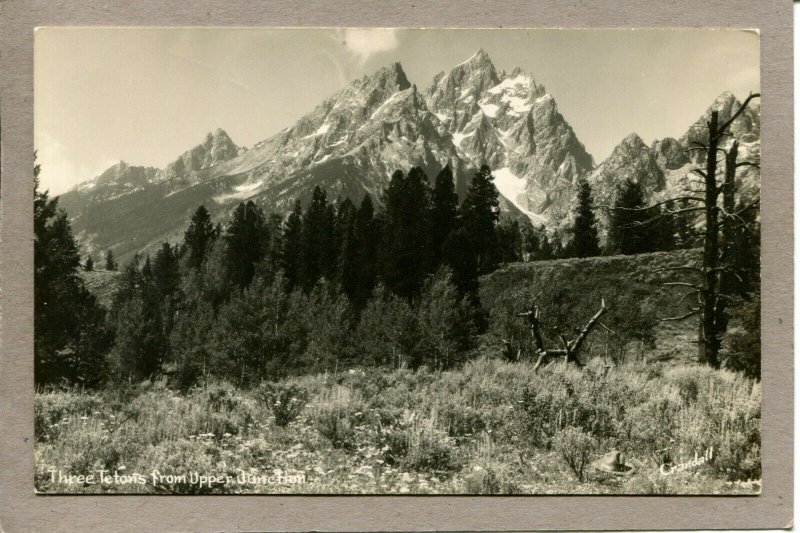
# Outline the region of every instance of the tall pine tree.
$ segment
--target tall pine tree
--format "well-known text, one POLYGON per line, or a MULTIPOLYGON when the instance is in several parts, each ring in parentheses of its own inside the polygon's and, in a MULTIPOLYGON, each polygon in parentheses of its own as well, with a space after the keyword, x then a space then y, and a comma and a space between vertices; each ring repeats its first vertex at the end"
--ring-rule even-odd
POLYGON ((238 288, 244 288, 250 283, 255 273, 256 265, 265 256, 268 243, 268 237, 263 212, 251 200, 246 203, 240 203, 235 210, 232 220, 226 231, 224 239, 225 241, 226 271, 229 278, 238 288))
POLYGON ((335 215, 333 206, 328 204, 325 191, 317 186, 313 190, 311 201, 304 215, 302 224, 303 262, 304 269, 303 286, 308 292, 321 278, 332 279, 335 272, 336 255, 335 240, 335 215))
POLYGON ((464 252, 476 255, 479 276, 480 275, 490 272, 496 267, 499 258, 498 242, 496 228, 499 217, 499 207, 498 192, 493 183, 493 178, 490 168, 485 165, 475 174, 465 199, 460 208, 461 219, 469 240, 469 250, 464 252))
POLYGON ((216 232, 208 212, 202 204, 198 208, 193 215, 189 226, 184 235, 184 243, 185 251, 188 255, 188 263, 193 268, 199 268, 206 256, 208 248, 215 237, 216 232))
POLYGON ((284 223, 281 249, 280 264, 285 276, 288 290, 291 291, 297 286, 301 285, 304 271, 303 266, 303 213, 302 206, 299 200, 295 202, 293 210, 284 223))
POLYGON ((608 237, 608 246, 613 252, 626 255, 642 253, 649 251, 653 245, 651 240, 653 223, 650 221, 651 213, 643 209, 645 205, 644 193, 640 183, 628 178, 620 188, 611 215, 608 237))
POLYGON ((455 188, 452 172, 448 164, 437 176, 431 196, 430 225, 431 239, 430 237, 432 269, 436 269, 442 263, 443 247, 448 235, 458 227, 458 199, 455 188))
POLYGON ((515 220, 505 219, 499 223, 496 229, 498 242, 499 260, 503 263, 519 262, 522 258, 522 249, 523 241, 520 229, 519 221, 515 220))
POLYGON ((571 241, 567 246, 565 252, 568 257, 590 257, 600 255, 600 251, 597 227, 593 207, 591 188, 589 184, 586 180, 580 180, 578 190, 578 203, 576 209, 571 241))
POLYGON ((409 300, 417 296, 429 271, 430 255, 428 221, 429 189, 427 185, 427 178, 421 169, 415 167, 410 170, 407 176, 401 171, 396 171, 393 175, 384 197, 382 254, 383 274, 387 288, 396 294, 409 300))
POLYGON ((57 198, 50 199, 47 191, 39 191, 39 177, 40 165, 35 165, 34 170, 34 376, 36 383, 68 382, 92 386, 98 384, 104 377, 105 355, 113 338, 105 325, 105 311, 86 288, 79 274, 80 258, 66 213, 58 209, 57 198))
POLYGON ((114 258, 113 252, 109 249, 106 253, 105 258, 105 270, 112 271, 117 270, 117 264, 114 258))
POLYGON ((357 267, 355 272, 356 278, 353 288, 353 292, 350 296, 355 309, 360 310, 371 295, 376 283, 376 277, 378 273, 377 254, 380 232, 371 196, 366 193, 357 211, 353 232, 357 251, 357 267))
POLYGON ((336 270, 334 279, 338 284, 351 301, 356 292, 359 279, 358 269, 359 255, 358 243, 356 238, 355 229, 357 214, 357 209, 349 198, 348 198, 339 202, 336 211, 335 233, 336 251, 336 270))

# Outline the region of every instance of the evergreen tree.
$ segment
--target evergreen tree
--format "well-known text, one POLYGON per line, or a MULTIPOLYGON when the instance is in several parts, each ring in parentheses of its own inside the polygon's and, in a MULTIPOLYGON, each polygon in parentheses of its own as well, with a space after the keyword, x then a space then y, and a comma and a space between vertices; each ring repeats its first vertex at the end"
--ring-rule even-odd
POLYGON ((336 215, 335 230, 336 252, 336 270, 334 278, 346 295, 351 298, 356 294, 359 281, 359 244, 357 240, 355 230, 357 214, 357 209, 349 198, 339 202, 336 215))
POLYGON ((34 375, 36 384, 63 381, 91 386, 98 384, 104 377, 104 357, 110 346, 112 338, 105 324, 105 311, 87 289, 79 275, 80 258, 66 213, 58 210, 57 199, 50 199, 47 191, 39 191, 39 165, 34 166, 34 375))
POLYGON ((304 268, 303 286, 308 292, 321 278, 332 279, 335 273, 336 254, 335 231, 335 215, 333 207, 328 204, 325 191, 317 185, 312 194, 312 198, 303 218, 302 231, 303 264, 304 268))
POLYGON ((257 274, 263 277, 270 282, 275 278, 282 266, 281 262, 282 258, 283 244, 283 231, 282 227, 283 221, 282 217, 276 213, 271 213, 266 222, 266 227, 268 239, 266 256, 257 274))
POLYGON ((498 192, 493 183, 493 177, 488 166, 483 165, 475 175, 460 210, 461 218, 467 235, 471 241, 468 252, 476 255, 479 275, 491 272, 496 266, 499 259, 496 227, 499 217, 499 207, 498 192))
POLYGON ((90 272, 94 270, 94 262, 91 256, 87 256, 87 258, 84 265, 84 269, 88 272, 90 272))
POLYGON ((303 213, 301 203, 297 201, 292 212, 289 216, 284 224, 280 260, 281 267, 286 278, 287 288, 290 291, 302 283, 302 278, 304 270, 303 265, 303 213))
POLYGON ((461 294, 468 296, 471 304, 475 306, 479 305, 478 292, 478 278, 479 274, 478 257, 472 250, 473 242, 466 228, 462 226, 449 234, 444 244, 444 263, 451 269, 453 282, 461 294))
POLYGON ((449 164, 436 176, 436 182, 431 195, 430 227, 431 235, 430 241, 431 249, 432 268, 436 268, 442 263, 443 249, 447 236, 458 227, 458 199, 455 189, 454 179, 449 164))
POLYGON ((511 220, 507 219, 498 224, 496 229, 498 244, 498 254, 499 260, 503 263, 519 262, 522 258, 522 234, 517 220, 511 220))
MULTIPOLYGON (((695 247, 700 243, 699 236, 693 229, 693 219, 691 212, 684 212, 672 217, 675 231, 675 247, 679 249, 687 249, 695 247)), ((677 201, 678 211, 686 209, 690 207, 688 199, 682 199, 677 201)))
POLYGON ((560 241, 556 238, 551 240, 543 226, 542 226, 537 230, 539 237, 539 250, 536 256, 536 259, 541 260, 550 260, 555 258, 557 252, 556 247, 560 248, 560 241), (553 244, 554 241, 556 245, 553 244))
POLYGON ((520 245, 521 259, 526 262, 534 260, 540 248, 540 238, 534 226, 529 220, 526 220, 520 224, 520 245))
POLYGON ((651 238, 653 234, 652 212, 644 209, 645 203, 644 192, 639 182, 629 179, 621 187, 611 215, 608 237, 610 247, 614 252, 626 255, 642 253, 652 250, 653 244, 651 238))
POLYGON ((164 337, 168 338, 173 326, 175 315, 180 297, 180 273, 177 250, 167 243, 162 243, 161 247, 156 254, 152 264, 152 278, 160 316, 160 320, 164 337))
POLYGON ((654 214, 654 221, 651 233, 652 233, 653 246, 651 251, 671 251, 676 249, 677 245, 676 237, 677 231, 677 227, 675 217, 670 213, 675 210, 674 202, 667 202, 663 209, 657 206, 651 209, 654 214))
POLYGON ((375 285, 378 267, 377 262, 377 249, 380 238, 378 224, 375 215, 372 199, 369 194, 365 194, 357 212, 353 232, 353 236, 356 244, 357 256, 354 285, 351 293, 347 293, 354 307, 359 311, 372 293, 375 285))
POLYGON ((726 261, 733 275, 727 277, 727 292, 750 300, 755 293, 760 292, 761 256, 761 238, 759 212, 757 208, 746 209, 744 204, 738 203, 735 211, 739 213, 738 220, 730 220, 734 225, 732 232, 732 245, 726 261))
POLYGON ((105 260, 105 270, 112 271, 117 271, 117 264, 115 261, 114 256, 112 250, 108 249, 106 253, 105 260))
POLYGON ((218 234, 213 225, 209 214, 205 207, 201 204, 197 209, 193 215, 189 226, 184 235, 184 244, 185 250, 188 255, 188 263, 193 268, 199 268, 205 258, 211 242, 215 239, 218 234))
POLYGON ((265 256, 268 238, 263 212, 251 200, 246 203, 240 203, 234 212, 233 218, 225 233, 226 271, 231 282, 240 288, 246 287, 254 277, 256 265, 265 256))
POLYGON ((115 333, 115 343, 110 355, 113 373, 119 378, 144 379, 158 372, 167 348, 158 310, 158 303, 152 276, 152 267, 148 258, 141 267, 141 256, 137 254, 124 268, 120 276, 111 311, 111 320, 115 333))
POLYGON ((393 175, 384 197, 383 228, 383 275, 387 287, 396 294, 409 300, 418 295, 429 269, 430 252, 428 223, 429 189, 427 185, 427 178, 422 170, 415 167, 410 170, 406 177, 399 169, 393 175))
POLYGON ((591 191, 589 183, 585 180, 581 180, 579 184, 578 195, 578 203, 575 214, 575 220, 572 233, 572 239, 565 250, 567 257, 590 257, 600 255, 600 249, 595 217, 593 210, 591 191))

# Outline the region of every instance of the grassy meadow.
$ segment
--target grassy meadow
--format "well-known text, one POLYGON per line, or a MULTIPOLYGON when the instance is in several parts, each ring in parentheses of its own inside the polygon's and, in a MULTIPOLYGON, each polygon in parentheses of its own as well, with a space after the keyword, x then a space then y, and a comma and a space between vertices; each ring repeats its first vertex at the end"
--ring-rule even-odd
POLYGON ((35 397, 36 487, 39 492, 85 493, 221 494, 226 493, 440 494, 748 494, 760 492, 760 426, 761 384, 732 372, 696 366, 632 363, 610 367, 597 358, 582 370, 556 362, 534 374, 531 361, 510 363, 483 357, 448 372, 361 370, 305 376, 241 391, 223 383, 210 383, 181 395, 161 382, 144 382, 92 394, 75 390, 39 391, 35 397), (622 479, 591 468, 591 461, 616 448, 636 467, 636 474, 622 479), (705 464, 667 475, 659 471, 659 455, 667 448, 674 464, 685 462, 713 447, 714 458, 705 464), (57 470, 64 476, 104 471, 108 483, 57 479, 57 470), (219 477, 202 483, 190 477, 192 472, 219 477))
MULTIPOLYGON (((658 322, 658 317, 679 314, 681 290, 663 284, 679 277, 667 267, 687 264, 698 251, 675 252, 510 264, 481 279, 481 299, 489 326, 466 361, 448 370, 372 367, 299 375, 242 389, 212 378, 181 392, 167 378, 136 383, 111 383, 97 391, 42 387, 35 396, 36 489, 48 493, 148 493, 157 494, 290 493, 335 494, 755 494, 761 489, 761 382, 726 369, 717 370, 693 363, 695 322, 658 322), (592 332, 580 355, 584 369, 557 361, 535 372, 527 323, 515 315, 533 301, 541 306, 545 344, 557 346, 559 332, 569 337, 596 311, 602 297, 610 307, 601 327, 592 332), (592 463, 611 450, 619 450, 636 470, 632 476, 620 477, 594 469, 592 463), (502 355, 504 339, 521 352, 519 360, 507 362, 502 355), (711 451, 712 460, 676 468, 711 451), (665 475, 660 467, 665 461, 674 467, 665 475), (95 473, 95 479, 70 477, 95 473)), ((111 276, 95 275, 98 294, 109 293, 111 276)))

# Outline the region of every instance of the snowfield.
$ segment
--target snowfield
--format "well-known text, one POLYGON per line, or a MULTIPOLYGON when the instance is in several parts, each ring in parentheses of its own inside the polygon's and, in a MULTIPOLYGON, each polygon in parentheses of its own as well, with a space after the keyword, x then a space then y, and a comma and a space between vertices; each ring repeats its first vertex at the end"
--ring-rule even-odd
POLYGON ((529 217, 534 224, 545 224, 546 218, 530 211, 519 201, 520 197, 525 195, 525 180, 518 177, 510 171, 509 167, 504 167, 500 169, 493 171, 494 183, 499 192, 521 211, 529 217))

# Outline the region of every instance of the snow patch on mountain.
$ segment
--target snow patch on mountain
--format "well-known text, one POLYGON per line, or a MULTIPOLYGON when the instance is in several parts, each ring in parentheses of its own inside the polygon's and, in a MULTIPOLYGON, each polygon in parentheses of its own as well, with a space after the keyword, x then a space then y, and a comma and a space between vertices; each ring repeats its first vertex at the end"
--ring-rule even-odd
POLYGON ((499 107, 499 106, 492 104, 488 104, 480 103, 478 104, 482 111, 485 115, 493 118, 496 117, 499 107))
POLYGON ((240 201, 248 199, 258 194, 259 189, 263 184, 263 182, 246 183, 233 188, 234 192, 227 194, 217 196, 212 199, 218 203, 224 203, 236 200, 240 201))
POLYGON ((493 182, 498 191, 516 207, 531 219, 533 223, 539 225, 547 222, 546 218, 527 209, 526 202, 520 201, 526 197, 525 184, 525 180, 516 176, 507 166, 492 172, 494 178, 493 182))

